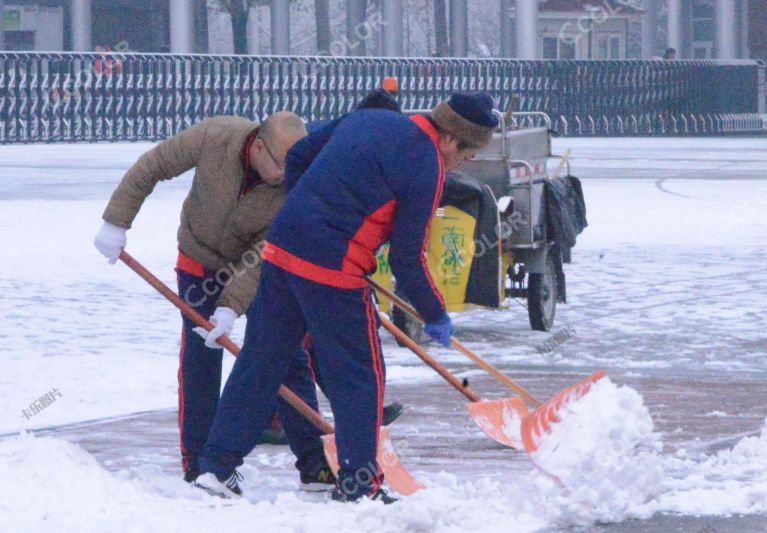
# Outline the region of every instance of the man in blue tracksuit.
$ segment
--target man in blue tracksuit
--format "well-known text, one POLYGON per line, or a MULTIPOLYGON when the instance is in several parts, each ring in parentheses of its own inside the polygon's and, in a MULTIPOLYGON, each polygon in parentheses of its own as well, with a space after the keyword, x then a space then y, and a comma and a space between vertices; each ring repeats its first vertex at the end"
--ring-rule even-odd
POLYGON ((489 141, 498 122, 492 111, 492 99, 485 93, 471 94, 457 93, 434 109, 429 116, 406 116, 383 110, 361 110, 316 132, 295 145, 287 161, 286 184, 294 186, 270 230, 262 253, 263 265, 257 296, 249 309, 244 346, 225 387, 211 432, 199 461, 204 474, 196 482, 208 491, 230 497, 241 493, 235 469, 254 446, 255 439, 268 424, 277 399, 276 393, 294 361, 293 355, 308 331, 312 336, 315 354, 334 414, 340 470, 333 500, 356 501, 365 496, 389 502, 393 500, 380 488, 383 478, 376 457, 384 394, 385 372, 378 330, 378 317, 365 276, 376 270, 375 250, 386 241, 390 242, 390 264, 398 286, 427 322, 425 332, 447 347, 453 328, 441 297, 428 272, 425 255, 430 220, 439 205, 445 182, 445 173, 470 158, 489 141))

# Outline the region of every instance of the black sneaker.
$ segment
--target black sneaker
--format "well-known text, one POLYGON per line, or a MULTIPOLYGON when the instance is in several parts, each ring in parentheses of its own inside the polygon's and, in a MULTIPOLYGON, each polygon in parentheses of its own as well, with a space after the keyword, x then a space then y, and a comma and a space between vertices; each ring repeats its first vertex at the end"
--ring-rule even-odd
POLYGON ((325 465, 318 468, 315 471, 307 473, 303 472, 300 473, 301 490, 309 492, 325 492, 334 488, 337 480, 329 466, 325 465))
MULTIPOLYGON (((399 499, 389 495, 385 489, 380 488, 370 496, 365 496, 371 500, 380 501, 385 505, 392 504, 400 500, 399 499)), ((332 491, 331 500, 344 503, 358 503, 363 497, 353 498, 350 497, 340 489, 337 487, 332 491)))
POLYGON ((399 418, 403 411, 404 407, 401 403, 397 402, 393 402, 383 408, 382 425, 384 426, 388 426, 399 418))
POLYGON ((369 496, 370 499, 380 501, 385 505, 392 504, 400 500, 392 496, 383 488, 379 488, 373 495, 369 496))
POLYGON ((229 499, 241 497, 242 493, 239 482, 243 481, 243 477, 236 469, 231 475, 222 480, 212 473, 201 474, 194 482, 194 486, 206 491, 211 495, 229 499))

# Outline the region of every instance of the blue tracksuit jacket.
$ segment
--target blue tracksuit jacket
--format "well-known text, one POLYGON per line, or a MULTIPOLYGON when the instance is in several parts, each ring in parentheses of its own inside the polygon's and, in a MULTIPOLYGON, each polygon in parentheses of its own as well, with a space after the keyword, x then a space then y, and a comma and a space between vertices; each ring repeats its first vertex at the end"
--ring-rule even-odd
POLYGON ((438 134, 429 120, 422 115, 410 117, 384 110, 360 110, 317 130, 298 143, 289 153, 286 172, 286 185, 291 191, 284 206, 272 224, 263 253, 264 260, 305 279, 342 289, 355 289, 367 286, 364 277, 376 270, 375 252, 387 239, 391 244, 389 260, 398 287, 428 322, 439 319, 445 311, 444 303, 428 272, 425 255, 429 224, 443 194, 445 175, 438 149, 438 134))

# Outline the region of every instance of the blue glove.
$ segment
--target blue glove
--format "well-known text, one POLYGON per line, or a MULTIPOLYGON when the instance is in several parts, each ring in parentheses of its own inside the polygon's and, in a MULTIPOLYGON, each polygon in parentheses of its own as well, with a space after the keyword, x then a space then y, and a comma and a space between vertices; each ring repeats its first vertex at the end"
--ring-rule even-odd
POLYGON ((427 323, 424 328, 425 333, 435 341, 448 348, 451 344, 451 338, 454 332, 453 324, 448 314, 444 313, 442 317, 436 321, 427 323))

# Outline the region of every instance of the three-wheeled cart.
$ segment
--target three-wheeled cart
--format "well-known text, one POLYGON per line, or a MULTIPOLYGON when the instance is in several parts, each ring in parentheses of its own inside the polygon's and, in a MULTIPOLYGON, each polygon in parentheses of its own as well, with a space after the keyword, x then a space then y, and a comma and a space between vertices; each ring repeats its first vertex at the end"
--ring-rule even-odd
MULTIPOLYGON (((442 204, 431 224, 427 252, 427 259, 431 275, 443 296, 449 312, 458 312, 477 306, 500 309, 509 307, 515 298, 526 299, 530 325, 535 330, 548 331, 554 324, 557 303, 564 301, 565 281, 562 266, 562 252, 557 250, 547 227, 545 184, 550 179, 549 162, 557 163, 556 174, 569 167, 567 159, 551 153, 551 121, 545 113, 515 113, 505 116, 499 113, 500 125, 490 144, 455 172, 449 174, 442 204)), ((391 311, 396 324, 413 338, 420 337, 420 325, 378 295, 382 310, 391 311)), ((384 246, 378 253, 378 269, 374 276, 377 282, 397 291, 388 264, 388 247, 384 246)))

